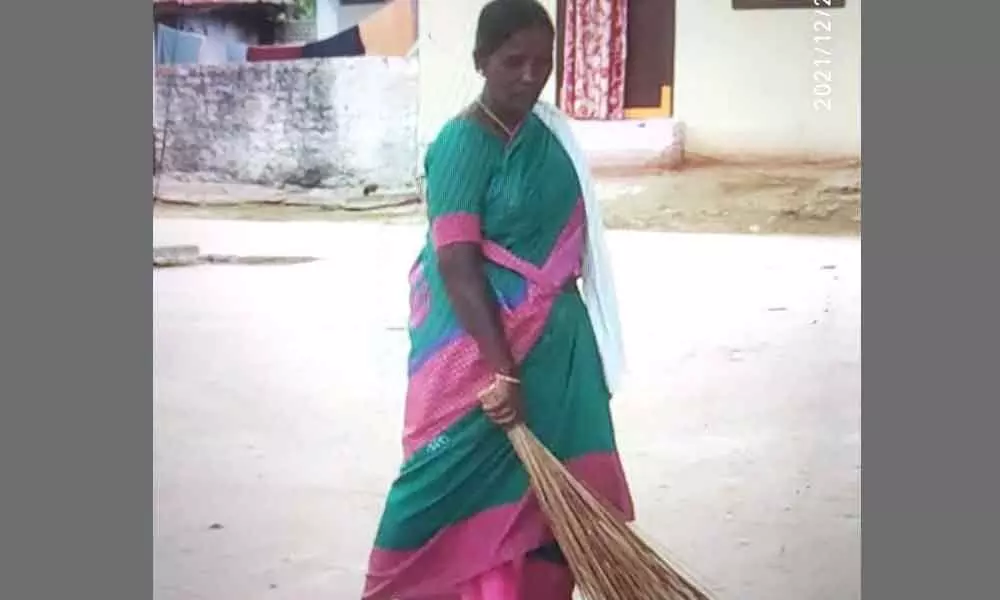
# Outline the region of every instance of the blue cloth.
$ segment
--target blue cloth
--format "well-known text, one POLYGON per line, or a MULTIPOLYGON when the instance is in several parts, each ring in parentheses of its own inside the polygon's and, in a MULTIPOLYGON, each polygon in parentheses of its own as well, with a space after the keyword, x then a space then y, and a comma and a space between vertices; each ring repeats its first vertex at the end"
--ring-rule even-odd
POLYGON ((247 61, 248 44, 232 41, 226 41, 226 58, 228 63, 243 63, 247 61))
POLYGON ((180 31, 157 23, 156 34, 156 49, 157 63, 165 65, 182 64, 195 64, 199 62, 200 52, 204 37, 194 33, 180 31))

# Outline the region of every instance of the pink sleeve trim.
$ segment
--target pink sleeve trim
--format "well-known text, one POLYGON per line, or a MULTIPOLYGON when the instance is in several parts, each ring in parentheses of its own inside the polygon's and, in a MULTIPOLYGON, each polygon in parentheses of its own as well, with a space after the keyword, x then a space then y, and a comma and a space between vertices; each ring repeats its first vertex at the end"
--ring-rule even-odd
POLYGON ((478 215, 471 213, 452 213, 436 218, 432 224, 431 229, 432 240, 436 249, 453 243, 470 242, 478 243, 482 241, 481 221, 478 215))

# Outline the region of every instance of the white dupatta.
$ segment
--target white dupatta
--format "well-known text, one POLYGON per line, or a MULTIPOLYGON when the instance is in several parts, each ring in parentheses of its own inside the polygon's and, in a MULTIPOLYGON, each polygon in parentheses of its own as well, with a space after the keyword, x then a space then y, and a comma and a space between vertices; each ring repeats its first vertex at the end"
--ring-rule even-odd
POLYGON ((605 242, 602 215, 593 178, 584 154, 571 128, 568 118, 553 104, 539 101, 533 111, 557 138, 572 161, 582 190, 586 213, 586 242, 582 268, 582 296, 590 318, 600 353, 607 385, 613 395, 618 389, 625 369, 624 348, 622 339, 615 285, 608 250, 605 242))

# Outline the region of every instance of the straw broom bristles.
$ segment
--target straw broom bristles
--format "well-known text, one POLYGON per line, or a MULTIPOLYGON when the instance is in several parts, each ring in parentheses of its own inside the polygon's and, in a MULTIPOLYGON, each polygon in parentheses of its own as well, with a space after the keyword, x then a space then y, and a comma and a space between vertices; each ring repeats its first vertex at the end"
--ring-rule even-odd
POLYGON ((664 559, 633 531, 625 521, 574 477, 556 457, 543 445, 525 425, 520 424, 508 429, 507 434, 515 450, 526 469, 540 506, 547 518, 554 537, 566 558, 580 592, 589 600, 710 600, 708 593, 677 566, 664 559))

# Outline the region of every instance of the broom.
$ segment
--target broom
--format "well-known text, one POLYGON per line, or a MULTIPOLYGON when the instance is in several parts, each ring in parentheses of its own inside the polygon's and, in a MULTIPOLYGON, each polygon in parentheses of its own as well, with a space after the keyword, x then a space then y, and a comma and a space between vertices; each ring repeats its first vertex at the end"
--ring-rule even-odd
MULTIPOLYGON (((537 438, 523 423, 507 429, 508 437, 528 473, 531 484, 540 506, 548 521, 554 537, 566 558, 580 592, 587 600, 710 600, 709 593, 689 575, 662 557, 634 531, 616 511, 589 491, 537 438)), ((485 399, 493 389, 486 389, 480 399, 485 399)))

